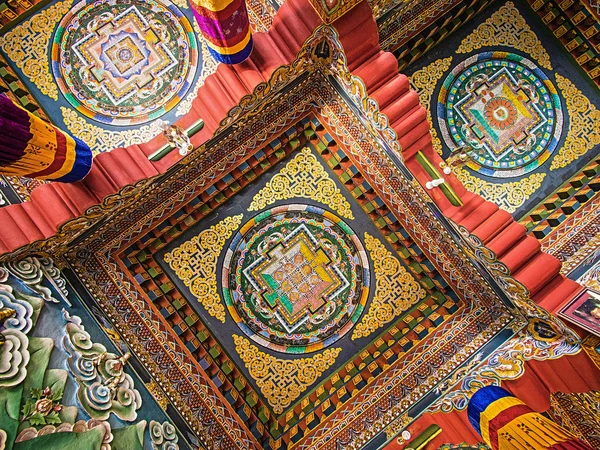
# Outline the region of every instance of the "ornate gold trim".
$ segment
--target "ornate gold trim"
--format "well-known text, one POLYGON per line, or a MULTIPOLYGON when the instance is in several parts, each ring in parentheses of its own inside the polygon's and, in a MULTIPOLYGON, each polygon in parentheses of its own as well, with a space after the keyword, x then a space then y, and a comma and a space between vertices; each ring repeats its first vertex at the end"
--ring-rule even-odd
POLYGON ((365 246, 374 265, 374 272, 376 279, 376 288, 374 296, 367 312, 353 330, 352 340, 368 336, 384 325, 396 318, 410 307, 425 297, 426 292, 414 278, 400 263, 384 245, 381 241, 365 232, 364 235, 365 246))
POLYGON ((0 47, 8 57, 39 90, 43 94, 58 101, 58 88, 49 70, 50 55, 48 53, 48 46, 51 41, 51 37, 59 21, 70 10, 72 0, 66 0, 54 4, 36 14, 10 31, 0 38, 0 47))
POLYGON ((489 17, 485 22, 481 24, 470 34, 462 41, 455 53, 468 53, 479 49, 483 47, 509 46, 521 51, 527 55, 531 56, 537 63, 548 70, 552 70, 552 67, 549 55, 536 35, 531 29, 515 6, 513 2, 508 2, 489 17))
POLYGON ((427 119, 430 125, 430 129, 432 137, 432 145, 436 152, 441 155, 443 150, 441 141, 437 134, 437 132, 433 125, 432 115, 431 111, 435 110, 435 106, 431 104, 431 99, 437 84, 451 65, 453 57, 439 59, 416 71, 409 77, 410 83, 414 90, 418 93, 420 103, 427 111, 427 119))
POLYGON ((345 198, 325 170, 323 166, 311 152, 309 148, 304 148, 275 175, 253 198, 247 211, 257 211, 280 200, 286 200, 294 198, 304 198, 313 200, 326 205, 343 217, 350 219, 354 219, 349 202, 345 198))
POLYGON ((498 260, 494 252, 486 247, 478 237, 471 233, 464 227, 449 220, 462 236, 466 245, 463 246, 464 251, 483 265, 501 288, 511 300, 519 312, 526 318, 528 322, 535 320, 548 321, 552 326, 554 331, 560 335, 564 346, 570 346, 577 349, 573 353, 579 352, 581 341, 578 335, 572 330, 564 324, 564 322, 535 303, 531 298, 527 287, 511 276, 509 268, 502 261, 498 260))
MULTIPOLYGON (((325 76, 333 75, 344 89, 353 103, 361 106, 367 120, 366 126, 370 132, 384 140, 390 148, 395 153, 398 160, 403 161, 401 146, 397 139, 397 135, 389 123, 389 119, 380 109, 376 100, 368 96, 366 86, 359 77, 355 76, 348 70, 346 57, 335 28, 328 25, 320 25, 306 41, 294 61, 291 65, 278 67, 273 73, 268 82, 259 83, 254 89, 252 93, 242 97, 238 105, 232 108, 221 122, 219 127, 214 134, 216 135, 243 117, 244 120, 235 124, 240 127, 260 114, 262 110, 261 106, 266 99, 277 94, 293 79, 305 73, 320 73, 325 76)), ((327 115, 325 107, 322 112, 327 115)))
POLYGON ((246 2, 249 21, 253 32, 267 32, 272 25, 273 19, 276 14, 276 11, 270 1, 256 0, 247 0, 246 2))
POLYGON ((280 414, 330 367, 334 364, 337 357, 341 353, 341 348, 327 349, 322 353, 310 357, 298 359, 280 359, 261 351, 248 340, 237 335, 233 335, 237 353, 245 364, 250 374, 276 414, 280 414))
POLYGON ((330 24, 334 22, 360 3, 360 0, 337 0, 333 2, 334 6, 330 9, 327 1, 323 0, 309 0, 309 2, 318 15, 325 24, 330 24))
POLYGON ((540 188, 543 181, 547 173, 535 173, 516 181, 501 183, 493 183, 482 179, 472 174, 467 170, 459 166, 453 169, 454 173, 468 191, 481 196, 487 200, 492 202, 508 212, 513 213, 524 204, 527 199, 540 188))
MULTIPOLYGON (((538 340, 529 332, 530 326, 520 332, 504 345, 492 353, 483 364, 479 355, 438 386, 438 390, 445 394, 427 410, 430 412, 449 412, 453 410, 463 410, 467 408, 470 397, 482 386, 493 385, 500 385, 501 380, 512 380, 517 379, 525 373, 525 362, 529 360, 545 360, 556 359, 566 355, 577 354, 581 348, 579 340, 573 332, 553 316, 548 315, 550 319, 548 325, 554 332, 563 333, 542 341, 538 340)), ((533 319, 533 321, 543 322, 543 320, 533 319)))
POLYGON ((217 291, 217 280, 216 275, 218 258, 222 251, 226 241, 241 224, 243 214, 227 217, 209 228, 202 231, 196 236, 164 255, 164 261, 168 264, 178 277, 203 306, 210 315, 225 323, 225 309, 217 291))
POLYGON ((567 78, 556 73, 556 78, 557 84, 565 100, 569 118, 569 127, 565 142, 553 159, 550 170, 559 169, 565 167, 585 154, 596 146, 600 144, 600 129, 598 125, 600 122, 600 112, 580 90, 567 78))
POLYGON ((169 403, 169 401, 165 393, 160 387, 156 381, 152 380, 145 384, 146 388, 150 394, 157 403, 161 409, 166 410, 169 403))
POLYGON ((599 448, 600 442, 600 391, 591 390, 587 392, 566 393, 562 392, 552 392, 550 395, 550 403, 551 407, 550 411, 551 417, 555 418, 558 424, 567 429, 581 439, 590 444, 591 448, 599 448))
MULTIPOLYGON (((412 422, 413 418, 406 414, 404 414, 392 422, 389 426, 385 428, 386 439, 389 440, 393 439, 396 436, 403 430, 412 422)), ((397 442, 401 445, 406 443, 403 438, 399 435, 397 442)))
MULTIPOLYGON (((443 361, 441 367, 432 376, 439 380, 484 344, 503 324, 513 319, 502 305, 497 304, 491 288, 464 256, 462 248, 455 243, 446 229, 441 227, 414 188, 377 148, 377 142, 384 142, 395 151, 400 147, 389 141, 394 135, 387 125, 387 118, 378 111, 377 103, 366 97, 365 84, 348 72, 342 54, 338 58, 339 41, 326 39, 312 41, 315 47, 303 48, 298 58, 314 61, 300 71, 290 70, 288 79, 271 78, 268 86, 260 84, 232 115, 239 119, 232 123, 231 131, 214 147, 194 151, 148 189, 148 200, 153 208, 111 210, 88 236, 68 247, 64 244, 70 241, 63 236, 51 243, 32 245, 29 249, 52 248, 59 254, 68 251, 77 271, 89 284, 119 331, 127 330, 130 326, 115 307, 116 302, 129 302, 131 307, 141 309, 140 314, 130 319, 146 328, 165 320, 138 295, 108 294, 117 289, 126 289, 128 282, 111 284, 108 291, 97 285, 96 274, 103 273, 102 265, 113 264, 113 253, 124 239, 131 239, 183 203, 194 189, 206 186, 227 169, 233 153, 240 155, 281 131, 289 128, 291 122, 313 112, 354 157, 365 158, 363 167, 374 170, 369 175, 374 184, 379 184, 394 213, 403 212, 401 220, 415 224, 413 239, 420 245, 424 245, 435 258, 432 262, 465 301, 476 307, 478 298, 494 313, 494 322, 470 341, 450 362, 443 361), (344 122, 353 113, 346 101, 326 78, 326 74, 336 78, 369 123, 344 122), (285 108, 289 115, 282 116, 275 113, 282 104, 294 106, 285 108), (294 79, 298 83, 284 92, 278 89, 294 79), (372 163, 376 158, 383 158, 381 165, 372 163), (325 62, 339 65, 326 67, 325 62), (370 145, 362 151, 363 143, 370 145), (89 267, 82 261, 90 261, 89 267)), ((231 447, 248 448, 261 447, 245 426, 226 427, 222 424, 236 424, 232 410, 214 391, 214 386, 199 375, 192 386, 188 383, 190 371, 195 362, 171 349, 180 349, 176 335, 159 333, 152 341, 140 338, 139 334, 130 333, 124 337, 137 354, 146 359, 149 372, 163 387, 174 405, 190 424, 202 444, 210 448, 217 437, 231 447), (175 374, 187 377, 182 385, 193 390, 192 396, 184 398, 170 383, 169 375, 175 374), (161 351, 174 362, 168 373, 155 363, 152 351, 161 351), (209 417, 214 427, 205 428, 204 414, 215 414, 209 417), (192 410, 189 405, 190 397, 198 407, 192 410)), ((340 407, 348 410, 303 437, 298 446, 317 447, 324 442, 352 442, 351 447, 358 447, 409 408, 413 403, 400 384, 401 372, 413 370, 394 363, 389 368, 393 383, 388 386, 378 379, 371 382, 372 393, 358 408, 351 400, 340 407), (365 423, 360 417, 361 412, 376 415, 376 421, 365 423), (392 392, 398 396, 394 407, 390 407, 388 400, 392 392), (339 420, 346 421, 340 427, 339 420)), ((415 348, 415 357, 427 357, 451 345, 441 339, 432 341, 430 346, 415 348)), ((428 392, 431 385, 422 382, 409 393, 415 398, 428 392)), ((321 33, 335 36, 335 31, 328 29, 321 33)), ((95 223, 83 218, 80 225, 95 223)))
POLYGON ((144 125, 137 129, 131 129, 117 132, 106 130, 90 123, 78 114, 72 109, 60 106, 63 120, 68 130, 73 134, 90 146, 95 154, 112 150, 119 147, 126 147, 135 144, 141 144, 149 141, 162 132, 161 124, 164 123, 159 119, 147 125, 144 125))

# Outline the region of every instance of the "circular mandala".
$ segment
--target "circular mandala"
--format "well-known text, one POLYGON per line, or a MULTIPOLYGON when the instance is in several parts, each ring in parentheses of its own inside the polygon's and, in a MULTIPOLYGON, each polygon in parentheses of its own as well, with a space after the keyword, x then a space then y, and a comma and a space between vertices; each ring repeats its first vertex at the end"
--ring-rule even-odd
POLYGON ((65 98, 80 112, 86 116, 107 124, 124 125, 143 123, 157 118, 176 106, 187 92, 195 76, 198 58, 197 45, 192 28, 188 20, 179 9, 167 0, 106 0, 88 1, 84 0, 73 7, 65 16, 57 29, 52 48, 52 70, 58 85, 65 98))
POLYGON ((348 225, 335 215, 320 208, 304 205, 286 205, 269 210, 256 216, 244 225, 233 239, 224 259, 222 281, 224 297, 230 314, 244 333, 256 342, 273 350, 290 353, 308 353, 331 345, 349 331, 358 320, 367 302, 369 290, 369 266, 365 250, 357 236, 348 225))
POLYGON ((530 172, 545 162, 556 148, 561 136, 563 119, 561 104, 556 88, 544 73, 532 62, 518 55, 504 52, 487 52, 472 56, 456 66, 445 80, 439 94, 437 110, 439 125, 446 144, 451 148, 466 147, 471 158, 467 163, 470 168, 485 175, 499 177, 517 176, 530 172))

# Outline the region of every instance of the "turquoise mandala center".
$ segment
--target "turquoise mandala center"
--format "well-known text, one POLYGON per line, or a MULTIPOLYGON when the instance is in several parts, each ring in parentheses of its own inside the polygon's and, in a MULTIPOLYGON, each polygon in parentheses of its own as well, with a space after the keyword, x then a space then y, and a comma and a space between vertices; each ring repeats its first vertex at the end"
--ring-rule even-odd
POLYGON ((544 162, 556 148, 561 136, 563 119, 560 100, 554 85, 534 63, 518 55, 504 52, 486 52, 469 58, 455 67, 445 80, 439 94, 437 111, 440 128, 446 144, 451 148, 465 147, 471 159, 467 166, 485 175, 501 177, 517 176, 532 171, 544 162))
POLYGON ((52 53, 52 70, 58 85, 65 98, 80 112, 86 116, 107 124, 124 125, 140 123, 155 119, 173 108, 188 91, 195 76, 198 59, 197 45, 190 23, 180 10, 167 0, 84 0, 74 6, 62 20, 54 38, 52 53))
POLYGON ((369 294, 369 269, 367 257, 361 242, 351 228, 335 215, 319 208, 305 205, 289 205, 274 208, 258 215, 244 225, 234 238, 226 254, 223 269, 223 293, 230 314, 245 334, 258 343, 274 350, 292 353, 307 353, 331 345, 351 329, 364 309, 369 294))

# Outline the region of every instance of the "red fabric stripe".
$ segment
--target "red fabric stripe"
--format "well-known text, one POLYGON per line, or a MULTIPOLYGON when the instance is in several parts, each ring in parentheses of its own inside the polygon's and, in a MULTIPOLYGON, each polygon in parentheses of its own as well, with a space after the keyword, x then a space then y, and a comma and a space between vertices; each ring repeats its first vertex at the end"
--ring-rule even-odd
POLYGON ((516 418, 524 414, 531 413, 532 411, 527 405, 514 405, 502 411, 493 419, 488 423, 489 437, 491 446, 494 450, 498 450, 498 431, 503 427, 516 418))
POLYGON ((61 169, 64 163, 66 158, 67 146, 67 139, 65 135, 60 131, 55 129, 55 133, 57 145, 55 157, 54 161, 45 169, 36 173, 30 174, 27 176, 32 178, 50 175, 55 172, 61 169))

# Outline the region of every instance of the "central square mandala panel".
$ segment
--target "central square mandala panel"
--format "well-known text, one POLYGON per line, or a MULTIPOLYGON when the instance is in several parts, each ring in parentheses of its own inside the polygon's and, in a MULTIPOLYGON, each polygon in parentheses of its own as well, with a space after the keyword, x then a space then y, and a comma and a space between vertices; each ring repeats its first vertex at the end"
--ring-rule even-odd
POLYGON ((517 146, 526 141, 528 134, 525 130, 529 130, 533 133, 548 122, 544 114, 531 100, 521 88, 505 67, 495 74, 460 101, 454 106, 454 110, 464 122, 470 124, 470 132, 475 134, 484 144, 490 158, 499 161, 513 146, 517 146))
POLYGON ((361 242, 352 229, 334 214, 312 205, 293 204, 273 208, 258 215, 245 224, 234 237, 225 257, 222 276, 223 294, 230 314, 244 333, 257 343, 277 351, 292 353, 303 353, 315 351, 332 344, 349 331, 357 321, 365 307, 368 298, 370 278, 369 263, 361 242))
MULTIPOLYGON (((154 256, 159 264, 147 265, 148 275, 160 278, 163 269, 184 297, 171 303, 177 309, 189 302, 206 325, 206 331, 198 332, 198 318, 189 316, 176 327, 185 333, 189 323, 203 341, 210 333, 211 356, 220 360, 224 354, 217 350, 222 345, 233 360, 221 363, 239 387, 241 395, 247 396, 239 371, 230 372, 234 361, 240 367, 268 405, 274 420, 297 414, 298 403, 307 401, 302 393, 313 387, 313 392, 325 406, 336 391, 339 400, 344 398, 351 384, 357 388, 378 371, 379 364, 368 364, 377 355, 390 363, 459 310, 461 303, 437 273, 430 273, 420 281, 409 265, 419 251, 393 217, 383 211, 384 206, 369 184, 357 178, 357 188, 347 189, 342 182, 348 177, 330 169, 339 156, 318 156, 319 150, 306 146, 289 159, 280 151, 282 161, 234 195, 235 201, 226 201, 199 222, 189 222, 189 229, 170 241, 154 256), (403 249, 400 256, 392 248, 403 249)), ((255 412, 267 420, 258 403, 255 412)), ((187 342, 188 348, 200 345, 193 340, 187 342)), ((352 165, 347 173, 359 174, 352 165)), ((162 285, 168 290, 171 282, 162 285)))

